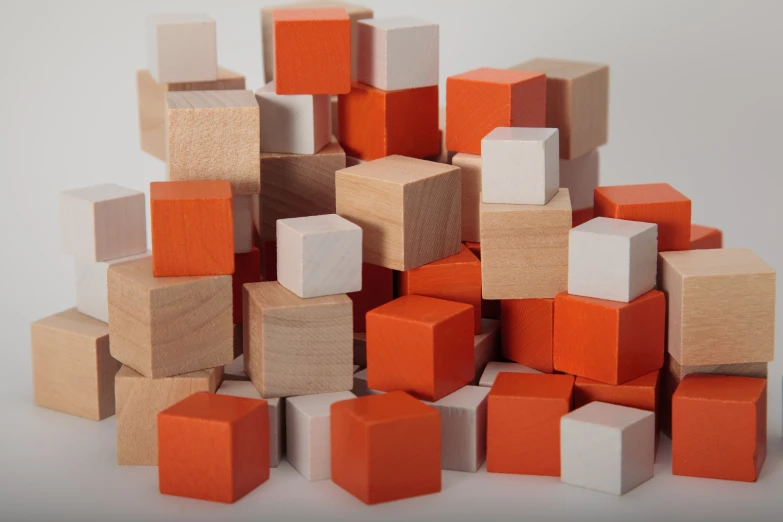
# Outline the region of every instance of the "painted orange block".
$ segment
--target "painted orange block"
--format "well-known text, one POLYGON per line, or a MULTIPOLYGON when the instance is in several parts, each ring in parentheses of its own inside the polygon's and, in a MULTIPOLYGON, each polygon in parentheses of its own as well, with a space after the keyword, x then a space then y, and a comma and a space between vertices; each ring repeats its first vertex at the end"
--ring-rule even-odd
POLYGON ((347 11, 341 8, 324 8, 322 9, 280 9, 273 11, 275 64, 274 80, 276 94, 339 94, 348 93, 351 88, 351 36, 350 21, 347 11))
POLYGON ((243 300, 242 293, 242 285, 246 283, 260 282, 261 278, 261 254, 259 248, 253 247, 249 253, 239 253, 235 254, 235 270, 232 278, 233 298, 233 321, 234 325, 242 323, 243 318, 242 307, 243 300))
POLYGON ((192 395, 158 414, 158 442, 159 490, 164 494, 228 503, 232 503, 241 498, 267 480, 270 474, 269 429, 268 403, 264 400, 200 392, 192 395))
POLYGON ((463 244, 459 253, 455 255, 406 271, 401 272, 398 281, 398 292, 399 296, 413 294, 466 303, 474 307, 474 334, 481 334, 481 267, 479 259, 463 244))
POLYGON ((546 127, 546 77, 543 73, 485 68, 481 68, 447 78, 446 109, 446 144, 449 151, 481 155, 481 140, 491 131, 498 127, 546 127))
POLYGON ((667 183, 655 184, 632 185, 622 186, 597 187, 594 192, 594 217, 605 217, 658 224, 658 252, 688 250, 690 246, 691 214, 691 201, 667 183))
POLYGON ((578 210, 572 210, 572 227, 574 228, 594 218, 594 208, 592 207, 582 209, 578 210))
POLYGON ((402 391, 383 394, 373 395, 333 403, 330 408, 331 474, 332 481, 367 504, 373 504, 439 492, 441 488, 441 433, 440 414, 435 408, 426 405, 402 391))
POLYGON ((666 308, 666 302, 663 292, 652 290, 629 303, 590 298, 561 293, 555 297, 555 307, 553 361, 555 370, 613 385, 622 384, 659 369, 663 366, 666 308))
POLYGON ((366 313, 371 310, 389 302, 394 299, 394 271, 385 267, 368 263, 362 263, 362 287, 360 291, 347 294, 353 302, 353 332, 366 332, 366 313))
POLYGON ((151 182, 150 187, 150 198, 153 275, 157 277, 174 276, 229 275, 234 273, 234 252, 232 195, 230 183, 226 180, 207 181, 183 181, 151 182))
POLYGON ((502 353, 505 358, 545 373, 553 373, 554 299, 542 299, 501 300, 501 323, 502 353))
POLYGON ((699 249, 716 249, 723 248, 723 234, 721 230, 716 228, 696 224, 692 224, 690 230, 690 250, 699 249))
MULTIPOLYGON (((499 319, 501 315, 501 311, 500 300, 486 300, 482 298, 481 307, 481 316, 484 318, 488 318, 499 319)), ((480 243, 476 242, 465 242, 464 245, 481 261, 481 250, 480 243)))
POLYGON ((560 418, 571 411, 574 377, 569 375, 556 375, 501 372, 496 379, 488 396, 487 431, 487 455, 486 466, 488 472, 560 476, 560 418))
POLYGON ((434 86, 393 91, 383 91, 367 85, 355 82, 349 94, 342 94, 338 97, 339 126, 340 143, 348 156, 365 160, 372 160, 395 154, 421 159, 438 154, 440 149, 438 114, 438 85, 434 86))
POLYGON ((700 374, 691 374, 684 377, 673 396, 672 413, 672 473, 676 475, 753 482, 757 479, 766 457, 767 407, 767 380, 761 378, 700 374))
POLYGON ((366 345, 368 388, 381 391, 405 391, 423 400, 435 401, 470 383, 474 377, 473 307, 468 304, 415 295, 406 295, 372 310, 366 314, 367 334, 366 345))

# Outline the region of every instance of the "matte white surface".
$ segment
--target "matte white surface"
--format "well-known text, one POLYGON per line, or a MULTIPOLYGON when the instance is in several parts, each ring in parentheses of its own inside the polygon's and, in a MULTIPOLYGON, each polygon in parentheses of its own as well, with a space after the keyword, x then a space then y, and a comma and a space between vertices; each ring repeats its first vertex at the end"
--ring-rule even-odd
POLYGON ((233 195, 232 200, 234 231, 234 247, 235 253, 249 253, 252 249, 253 216, 252 205, 253 195, 233 195))
POLYGON ((217 79, 217 68, 216 27, 215 20, 204 14, 162 14, 149 16, 147 20, 147 67, 153 77, 160 83, 211 81, 217 79))
POLYGON ((76 307, 80 312, 108 324, 108 307, 107 274, 108 269, 111 265, 130 261, 151 255, 151 250, 144 253, 122 258, 106 261, 85 261, 74 258, 74 264, 76 284, 76 307))
POLYGON ((492 387, 497 376, 501 372, 542 374, 542 372, 518 363, 508 362, 488 362, 479 382, 479 386, 486 387, 492 387))
POLYGON ((260 109, 260 152, 303 154, 313 154, 319 151, 329 143, 331 134, 330 103, 330 95, 281 95, 275 93, 274 81, 254 92, 260 109))
POLYGON ((561 188, 568 188, 573 211, 594 207, 594 189, 599 186, 600 174, 600 152, 598 148, 582 156, 570 160, 560 159, 560 170, 559 175, 561 188))

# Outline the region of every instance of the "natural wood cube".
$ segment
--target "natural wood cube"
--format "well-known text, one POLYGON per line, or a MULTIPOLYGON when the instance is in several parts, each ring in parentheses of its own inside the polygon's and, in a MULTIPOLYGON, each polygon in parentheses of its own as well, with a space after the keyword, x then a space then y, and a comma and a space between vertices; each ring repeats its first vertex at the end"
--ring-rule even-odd
MULTIPOLYGON (((500 319, 500 300, 487 300, 482 298, 482 317, 487 318, 500 319)), ((481 261, 481 247, 480 243, 474 242, 464 242, 464 245, 481 261)), ((480 195, 477 195, 477 206, 480 201, 480 195)))
POLYGON ((513 373, 536 374, 541 374, 542 372, 524 365, 516 363, 491 361, 487 364, 479 382, 479 386, 486 387, 492 387, 495 381, 500 373, 513 373))
MULTIPOLYGON (((353 332, 358 333, 366 331, 366 322, 365 317, 367 312, 394 299, 394 287, 393 276, 394 272, 390 269, 370 263, 362 263, 361 274, 361 290, 349 293, 348 297, 353 301, 353 332)), ((362 363, 356 360, 356 350, 355 352, 354 363, 366 367, 366 362, 362 363)))
POLYGON ((235 268, 232 278, 232 294, 233 324, 237 325, 243 322, 243 294, 242 289, 244 284, 249 283, 261 282, 261 254, 258 248, 253 247, 251 251, 245 254, 235 254, 235 259, 234 264, 235 268))
POLYGON ((553 373, 554 299, 536 299, 501 300, 501 321, 502 353, 505 358, 535 369, 544 373, 553 373))
POLYGON ((574 213, 587 209, 591 209, 590 218, 582 222, 592 219, 592 209, 594 205, 594 190, 599 185, 600 175, 600 151, 596 149, 584 155, 570 160, 560 159, 560 170, 559 174, 560 188, 568 188, 574 213))
POLYGON ((249 253, 253 247, 253 227, 252 204, 253 195, 240 195, 232 197, 233 234, 234 242, 234 254, 240 254, 249 253))
POLYGON ((210 81, 216 80, 218 68, 217 61, 216 28, 215 20, 204 14, 161 14, 147 17, 147 52, 148 68, 154 79, 160 83, 210 81))
POLYGON ((297 95, 283 95, 275 93, 275 84, 271 82, 254 92, 260 111, 260 142, 261 152, 270 153, 315 154, 329 144, 331 136, 330 105, 330 98, 328 94, 311 95, 307 94, 297 95))
POLYGON ((482 160, 480 155, 457 153, 452 157, 451 164, 461 168, 461 206, 462 224, 461 241, 480 243, 480 210, 482 179, 482 160))
POLYGON ((108 324, 108 298, 107 275, 109 266, 139 259, 150 256, 150 250, 141 254, 104 261, 93 262, 74 259, 76 287, 76 309, 81 313, 108 324))
POLYGON ((490 362, 498 359, 500 350, 501 338, 500 321, 493 319, 481 318, 481 333, 474 336, 474 375, 471 385, 479 385, 483 373, 490 362))
POLYGON ((691 224, 690 243, 690 250, 703 249, 714 249, 723 248, 723 234, 721 230, 717 228, 694 224, 691 224))

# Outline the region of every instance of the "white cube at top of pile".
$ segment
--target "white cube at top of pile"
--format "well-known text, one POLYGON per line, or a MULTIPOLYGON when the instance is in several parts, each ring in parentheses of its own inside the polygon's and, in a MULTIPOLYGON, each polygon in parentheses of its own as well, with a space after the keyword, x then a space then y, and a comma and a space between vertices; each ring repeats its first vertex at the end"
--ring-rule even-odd
POLYGON ((217 77, 216 27, 213 19, 204 14, 165 14, 147 17, 147 52, 149 73, 160 83, 169 83, 215 81, 217 77))
POLYGON ((330 99, 329 95, 276 95, 274 81, 255 91, 256 100, 260 110, 260 152, 299 154, 315 154, 328 144, 331 136, 330 99))
POLYGON ((552 199, 559 189, 559 138, 557 129, 544 128, 498 127, 484 137, 481 144, 482 158, 482 202, 488 203, 545 205, 552 199))

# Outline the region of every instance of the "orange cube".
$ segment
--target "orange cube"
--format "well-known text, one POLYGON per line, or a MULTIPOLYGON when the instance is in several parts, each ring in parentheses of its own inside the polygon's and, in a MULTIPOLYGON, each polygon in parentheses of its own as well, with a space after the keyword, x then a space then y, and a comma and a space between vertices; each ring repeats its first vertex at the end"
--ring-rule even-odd
POLYGON ((581 209, 572 211, 572 227, 574 228, 594 218, 594 208, 592 207, 581 209))
POLYGON ((164 494, 229 503, 235 502, 267 480, 270 474, 269 417, 267 401, 263 400, 200 392, 190 396, 158 414, 158 442, 159 490, 164 494))
POLYGON ((601 187, 597 187, 594 192, 594 217, 604 217, 658 224, 658 252, 688 250, 690 246, 691 214, 691 201, 668 184, 653 184, 601 187))
POLYGON ((692 224, 690 230, 690 250, 699 249, 716 249, 723 248, 723 234, 721 230, 716 228, 696 224, 692 224))
POLYGON ((556 375, 501 372, 497 377, 488 396, 487 427, 487 455, 486 466, 488 472, 560 476, 560 418, 571 411, 574 377, 569 375, 556 375))
POLYGON ((273 11, 275 67, 274 71, 275 93, 280 94, 339 94, 348 93, 351 88, 351 36, 350 21, 347 11, 342 8, 324 8, 320 9, 280 9, 273 11))
POLYGON ((491 131, 498 127, 546 127, 546 76, 542 73, 486 68, 480 68, 447 78, 446 127, 446 142, 448 151, 475 154, 481 154, 481 140, 491 131))
POLYGON ((767 380, 762 378, 701 374, 691 374, 684 377, 673 396, 672 411, 672 474, 677 475, 752 482, 757 479, 766 457, 767 416, 767 380))
MULTIPOLYGON (((499 319, 501 315, 501 311, 500 300, 486 300, 482 298, 481 305, 481 316, 484 318, 488 318, 499 319)), ((481 257, 481 250, 480 243, 476 242, 465 242, 464 245, 478 258, 480 263, 481 257)))
POLYGON ((501 300, 501 321, 502 353, 505 358, 545 373, 553 373, 553 341, 554 319, 554 299, 549 298, 535 299, 501 300))
POLYGON ((439 154, 440 149, 438 85, 433 86, 393 91, 385 91, 360 83, 354 83, 349 93, 340 95, 338 101, 340 143, 348 156, 365 160, 372 160, 395 154, 421 159, 439 154))
POLYGON ((367 330, 366 347, 368 388, 381 391, 403 390, 421 399, 433 402, 470 383, 474 376, 474 346, 473 307, 468 304, 415 295, 406 295, 372 310, 366 314, 367 330))
POLYGON ((424 404, 403 392, 392 392, 336 402, 330 406, 331 478, 333 482, 367 504, 373 504, 439 492, 441 488, 441 434, 440 413, 434 408, 424 404))
POLYGON ((234 249, 232 195, 230 182, 226 180, 184 181, 152 182, 150 186, 150 198, 153 275, 157 277, 174 276, 229 275, 234 273, 234 249))
POLYGON ((242 285, 246 283, 259 282, 261 279, 261 254, 259 248, 253 247, 249 253, 239 253, 235 254, 235 270, 232 278, 233 300, 233 321, 234 325, 242 323, 243 319, 242 306, 243 302, 242 285))
POLYGON ((466 303, 474 307, 474 334, 481 334, 481 267, 479 259, 463 244, 459 253, 431 263, 406 271, 401 272, 398 281, 398 296, 413 294, 466 303))
POLYGON ((362 290, 347 294, 353 302, 353 332, 366 332, 366 321, 365 317, 367 312, 394 299, 393 270, 377 265, 369 263, 362 263, 362 290))
POLYGON ((584 297, 562 293, 555 296, 555 307, 553 361, 555 370, 613 385, 622 384, 659 369, 663 366, 666 305, 664 294, 656 290, 652 290, 627 303, 584 297))

